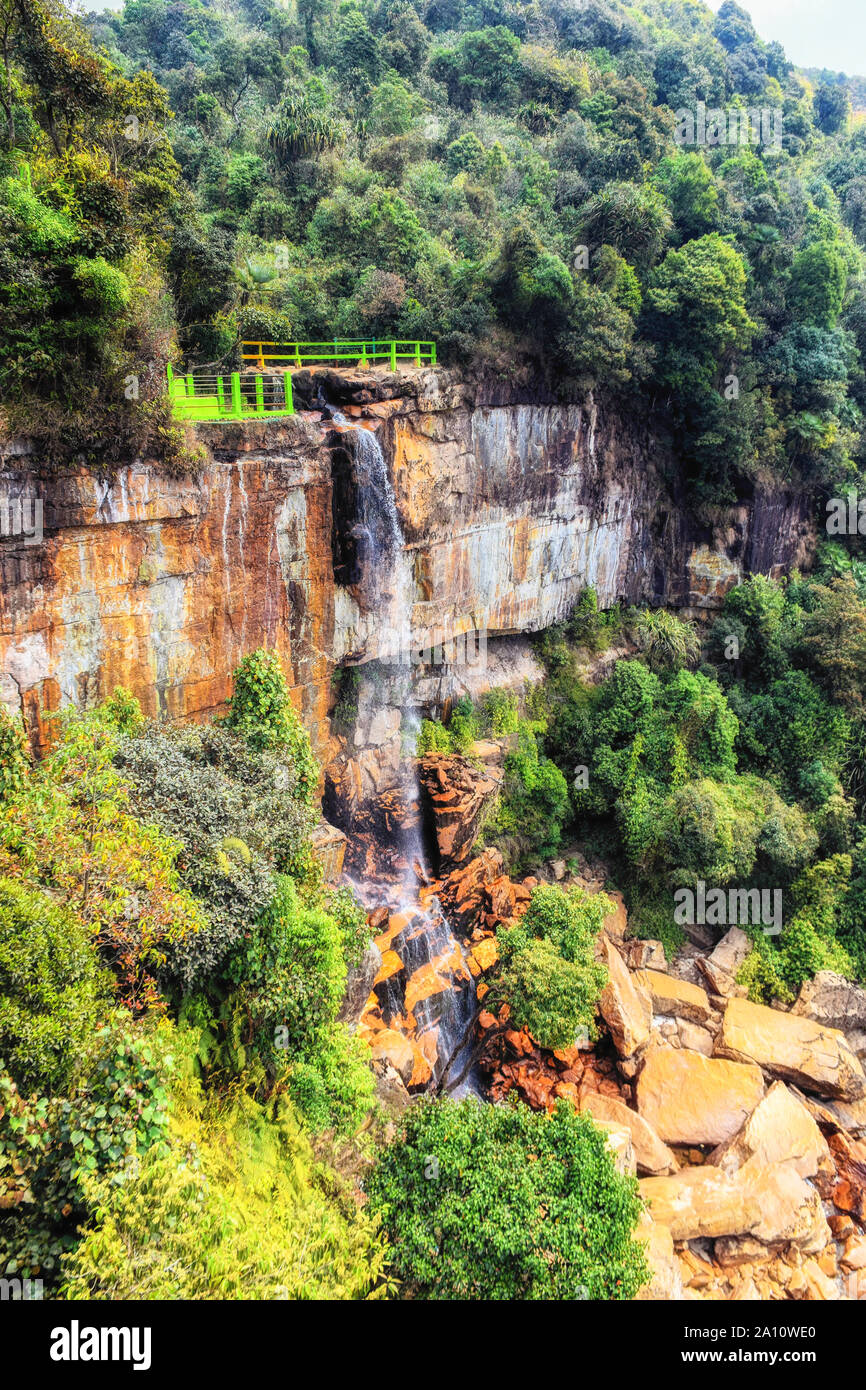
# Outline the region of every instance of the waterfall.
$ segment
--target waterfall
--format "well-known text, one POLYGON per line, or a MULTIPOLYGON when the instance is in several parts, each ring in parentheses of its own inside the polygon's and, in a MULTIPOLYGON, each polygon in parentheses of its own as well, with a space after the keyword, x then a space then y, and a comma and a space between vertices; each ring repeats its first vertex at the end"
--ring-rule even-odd
MULTIPOLYGON (((451 982, 447 989, 420 990, 412 1008, 416 1039, 435 1028, 438 1040, 432 1081, 436 1082, 468 1026, 476 1007, 475 990, 462 945, 456 939, 435 895, 419 901, 419 878, 428 884, 432 878, 423 841, 418 776, 412 761, 412 775, 404 781, 403 797, 413 807, 404 824, 393 832, 405 867, 399 884, 389 892, 392 915, 399 913, 407 922, 388 943, 404 963, 408 989, 389 989, 383 1002, 383 1016, 388 1024, 404 1017, 413 980, 433 985, 446 976, 451 982)), ((380 695, 382 706, 397 704, 402 712, 402 726, 414 742, 421 725, 412 680, 411 646, 414 577, 405 545, 396 499, 387 464, 375 432, 353 424, 341 413, 332 410, 333 421, 353 434, 356 517, 351 533, 357 542, 361 593, 379 619, 379 658, 395 675, 380 695)), ((354 884, 366 906, 378 905, 379 895, 370 892, 370 885, 354 884)), ((478 1088, 472 1076, 455 1093, 478 1088)), ((460 1075, 461 1059, 455 1059, 449 1075, 460 1075)))

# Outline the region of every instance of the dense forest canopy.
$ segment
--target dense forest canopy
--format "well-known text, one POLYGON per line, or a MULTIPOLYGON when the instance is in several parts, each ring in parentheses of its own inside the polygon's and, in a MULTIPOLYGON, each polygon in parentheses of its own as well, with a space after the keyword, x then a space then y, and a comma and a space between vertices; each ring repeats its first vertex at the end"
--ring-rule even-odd
POLYGON ((37 393, 46 425, 72 415, 95 461, 123 448, 116 422, 154 437, 167 456, 181 449, 160 409, 164 360, 232 364, 239 338, 416 337, 435 338, 448 365, 540 370, 558 393, 574 398, 592 389, 624 409, 651 410, 657 434, 671 441, 698 498, 729 502, 767 470, 822 488, 857 479, 861 468, 866 301, 861 245, 866 237, 866 129, 852 118, 848 89, 831 76, 812 82, 791 67, 778 44, 761 40, 744 10, 727 0, 716 15, 699 3, 536 0, 533 4, 300 0, 293 4, 133 0, 120 12, 72 20, 57 0, 6 0, 3 184, 6 334, 0 361, 0 389, 11 413, 37 393), (702 104, 709 111, 764 111, 779 122, 759 143, 682 144, 677 115, 702 104), (98 444, 85 419, 111 396, 114 425, 98 444))

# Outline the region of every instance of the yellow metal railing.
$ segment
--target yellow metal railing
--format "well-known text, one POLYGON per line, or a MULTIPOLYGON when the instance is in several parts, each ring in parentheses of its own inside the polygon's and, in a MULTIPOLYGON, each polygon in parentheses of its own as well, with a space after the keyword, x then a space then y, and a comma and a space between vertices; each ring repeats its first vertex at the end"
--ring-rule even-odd
POLYGON ((399 361, 411 362, 416 366, 437 365, 436 344, 430 341, 410 340, 344 340, 335 338, 331 340, 281 343, 262 341, 246 341, 241 344, 242 361, 255 363, 259 370, 264 370, 267 364, 300 367, 306 364, 324 364, 332 362, 351 362, 363 369, 373 363, 386 361, 394 371, 399 361))

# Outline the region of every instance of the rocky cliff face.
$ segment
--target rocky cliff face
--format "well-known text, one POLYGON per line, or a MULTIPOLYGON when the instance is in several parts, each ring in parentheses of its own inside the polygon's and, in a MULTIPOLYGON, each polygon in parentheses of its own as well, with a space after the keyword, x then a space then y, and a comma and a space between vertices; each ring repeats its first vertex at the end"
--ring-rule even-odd
MULTIPOLYGON (((0 700, 24 711, 37 743, 45 740, 45 714, 65 703, 93 704, 119 683, 131 687, 149 713, 188 718, 212 713, 227 697, 231 670, 243 653, 265 643, 279 650, 320 757, 328 754, 333 672, 340 663, 382 657, 385 637, 359 571, 351 432, 335 428, 316 406, 323 398, 341 406, 350 422, 377 430, 393 482, 409 565, 413 640, 424 647, 465 632, 485 632, 491 669, 496 668, 496 644, 512 635, 541 629, 566 615, 582 587, 594 585, 601 601, 663 602, 691 609, 714 606, 742 574, 804 564, 811 546, 807 504, 793 493, 762 493, 726 514, 715 530, 699 525, 664 481, 671 471, 651 436, 624 425, 592 404, 509 403, 507 387, 469 386, 445 371, 349 374, 329 371, 296 376, 296 399, 312 407, 290 421, 199 427, 213 458, 197 477, 167 478, 142 459, 105 481, 82 471, 49 477, 25 445, 9 446, 0 461, 0 498, 24 494, 43 500, 44 539, 35 545, 15 536, 0 538, 0 700)), ((444 693, 439 676, 419 690, 432 703, 444 693)))

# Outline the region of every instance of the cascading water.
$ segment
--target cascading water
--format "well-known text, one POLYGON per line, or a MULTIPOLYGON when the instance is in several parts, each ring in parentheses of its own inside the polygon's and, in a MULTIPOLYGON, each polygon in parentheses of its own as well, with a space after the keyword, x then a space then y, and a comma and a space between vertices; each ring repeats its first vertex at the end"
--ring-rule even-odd
MULTIPOLYGON (((388 946, 401 960, 405 970, 382 990, 381 1003, 384 1021, 394 1025, 412 1015, 415 1036, 424 1048, 425 1035, 435 1034, 435 1048, 427 1049, 434 1086, 449 1065, 449 1078, 459 1077, 471 1046, 471 1023, 476 1007, 474 985, 460 944, 454 936, 435 895, 420 901, 419 886, 432 881, 423 840, 417 775, 414 763, 402 789, 408 812, 394 832, 402 868, 398 883, 387 885, 387 899, 397 930, 389 932, 388 946), (449 987, 440 987, 445 977, 449 987)), ((368 607, 378 615, 378 661, 389 668, 390 680, 380 691, 381 704, 400 707, 405 741, 414 749, 420 721, 414 695, 411 664, 413 579, 389 471, 376 433, 351 423, 340 411, 332 411, 333 422, 353 435, 356 518, 352 531, 356 544, 360 575, 358 588, 368 607)), ((382 885, 356 882, 355 887, 368 908, 382 904, 382 885)), ((453 1092, 479 1089, 473 1072, 453 1092)))

